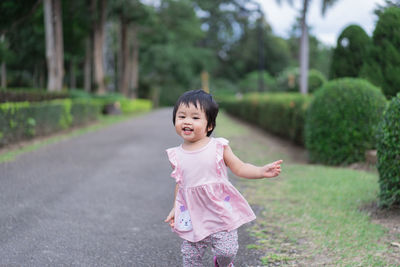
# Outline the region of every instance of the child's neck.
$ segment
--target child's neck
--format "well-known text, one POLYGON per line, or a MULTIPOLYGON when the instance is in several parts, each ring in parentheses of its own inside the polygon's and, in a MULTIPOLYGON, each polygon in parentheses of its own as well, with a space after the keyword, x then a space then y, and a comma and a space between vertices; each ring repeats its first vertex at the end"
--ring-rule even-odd
POLYGON ((186 141, 182 144, 182 148, 186 150, 193 151, 193 150, 197 150, 205 146, 209 143, 210 139, 211 138, 207 136, 203 138, 194 142, 186 141))

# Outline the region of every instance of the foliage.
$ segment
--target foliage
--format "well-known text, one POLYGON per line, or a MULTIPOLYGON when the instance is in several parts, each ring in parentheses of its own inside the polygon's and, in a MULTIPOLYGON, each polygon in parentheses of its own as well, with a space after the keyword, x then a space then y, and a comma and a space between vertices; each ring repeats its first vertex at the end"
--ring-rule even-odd
POLYGON ((318 89, 322 87, 326 81, 326 79, 323 73, 317 70, 313 69, 310 69, 308 73, 308 93, 313 93, 318 89))
POLYGON ((385 10, 380 16, 373 34, 373 43, 368 56, 365 61, 365 63, 361 71, 361 76, 366 78, 377 86, 381 87, 386 97, 390 98, 396 95, 396 93, 400 91, 400 68, 400 36, 399 32, 400 26, 400 9, 396 7, 385 8, 385 10))
POLYGON ((227 57, 222 61, 222 65, 219 71, 220 75, 232 80, 238 80, 244 78, 244 75, 259 70, 260 67, 269 73, 274 76, 289 66, 290 56, 289 49, 286 41, 272 34, 272 31, 269 26, 265 22, 261 31, 255 26, 249 25, 244 33, 238 41, 232 44, 231 48, 227 53, 227 57), (260 51, 260 42, 262 42, 263 51, 260 51), (262 61, 260 62, 261 52, 263 55, 262 61))
MULTIPOLYGON (((259 91, 259 78, 260 74, 259 71, 254 71, 252 72, 247 74, 243 79, 239 81, 239 87, 240 91, 245 93, 250 92, 255 92, 259 91)), ((272 91, 274 90, 276 86, 276 81, 268 72, 264 71, 261 74, 262 79, 264 88, 263 87, 264 91, 272 91)))
POLYGON ((157 16, 151 31, 143 32, 141 36, 142 44, 140 54, 140 63, 141 61, 140 74, 141 78, 140 87, 148 88, 148 95, 151 91, 160 90, 160 105, 169 105, 174 104, 178 96, 186 90, 191 89, 203 70, 212 69, 215 62, 211 50, 203 48, 198 45, 203 35, 199 18, 195 14, 193 7, 189 1, 163 1, 157 12, 157 16))
POLYGON ((26 16, 29 11, 25 9, 32 6, 28 5, 23 9, 24 1, 18 1, 14 4, 23 5, 18 7, 19 12, 14 15, 17 17, 8 17, 8 20, 17 21, 20 23, 14 24, 15 29, 6 33, 6 37, 9 42, 8 50, 11 55, 7 65, 7 82, 9 86, 16 87, 42 87, 45 85, 40 83, 41 79, 44 84, 45 75, 45 41, 43 12, 43 8, 38 7, 30 16, 26 16))
POLYGON ((384 113, 384 117, 380 125, 377 148, 378 161, 377 166, 380 177, 379 181, 380 187, 380 205, 385 206, 400 205, 400 145, 399 147, 400 141, 400 92, 397 97, 393 97, 384 113))
POLYGON ((30 102, 9 102, 0 104, 0 147, 9 144, 38 136, 46 135, 74 126, 83 125, 98 118, 104 105, 113 101, 117 101, 120 105, 121 109, 124 114, 129 114, 137 112, 149 111, 152 107, 151 101, 140 99, 131 100, 117 95, 111 95, 111 96, 99 98, 89 98, 85 97, 81 98, 67 99, 28 103, 30 102))
POLYGON ((129 114, 137 112, 141 112, 150 111, 152 108, 152 102, 148 100, 142 99, 133 99, 135 100, 128 99, 124 99, 119 101, 121 108, 122 113, 125 114, 129 114))
MULTIPOLYGON (((318 70, 323 73, 325 77, 328 77, 329 75, 330 64, 332 56, 332 48, 322 43, 314 36, 310 34, 309 37, 309 68, 318 70)), ((299 25, 295 24, 293 27, 288 40, 287 41, 290 53, 290 66, 292 67, 299 66, 299 60, 300 38, 300 33, 298 33, 300 30, 299 25)))
POLYGON ((1 133, 0 146, 20 141, 36 136, 46 135, 53 132, 68 128, 72 125, 79 125, 97 117, 99 113, 99 106, 95 103, 76 101, 71 101, 69 98, 64 100, 55 100, 44 102, 31 103, 27 102, 11 103, 6 103, 0 104, 0 117, 1 133))
MULTIPOLYGON (((300 74, 298 68, 289 68, 278 74, 276 86, 277 86, 277 90, 281 91, 294 92, 299 92, 300 88, 299 81, 300 74)), ((327 81, 323 73, 314 69, 310 69, 308 73, 308 92, 311 93, 315 92, 319 88, 327 81)))
POLYGON ((330 79, 342 77, 358 77, 361 68, 367 55, 367 52, 371 43, 370 38, 364 30, 364 29, 357 25, 351 25, 346 27, 339 36, 336 47, 333 52, 333 54, 330 71, 330 79))
POLYGON ((303 137, 305 116, 308 105, 313 97, 296 93, 253 93, 251 94, 246 94, 242 99, 233 97, 222 99, 220 105, 228 112, 245 120, 255 124, 265 130, 290 140, 298 144, 303 145, 304 143, 303 137))
POLYGON ((365 80, 353 78, 342 78, 328 82, 319 90, 315 93, 315 97, 311 104, 307 113, 305 128, 306 147, 309 153, 310 161, 333 165, 348 164, 355 162, 364 161, 364 157, 365 151, 376 147, 376 131, 377 125, 381 118, 386 102, 385 98, 380 90, 365 80))

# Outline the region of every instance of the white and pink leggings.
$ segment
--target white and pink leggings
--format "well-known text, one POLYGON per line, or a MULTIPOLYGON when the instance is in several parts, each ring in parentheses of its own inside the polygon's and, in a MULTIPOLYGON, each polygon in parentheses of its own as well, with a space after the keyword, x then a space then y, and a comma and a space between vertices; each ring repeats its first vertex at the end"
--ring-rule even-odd
POLYGON ((226 267, 230 265, 233 261, 236 254, 238 250, 238 239, 237 230, 228 231, 223 231, 213 234, 198 242, 191 242, 184 240, 181 247, 181 251, 183 256, 183 267, 198 267, 203 266, 203 256, 205 252, 209 245, 211 245, 213 255, 216 256, 219 267, 226 267))

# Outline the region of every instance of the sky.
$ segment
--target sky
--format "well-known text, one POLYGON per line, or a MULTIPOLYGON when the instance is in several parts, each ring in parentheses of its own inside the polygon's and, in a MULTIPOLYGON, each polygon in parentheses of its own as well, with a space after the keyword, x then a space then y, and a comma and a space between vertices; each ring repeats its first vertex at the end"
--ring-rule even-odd
MULTIPOLYGON (((383 0, 339 0, 331 7, 327 9, 324 18, 321 14, 321 4, 322 0, 313 0, 310 5, 310 9, 307 18, 309 27, 311 25, 311 33, 319 39, 323 43, 330 46, 336 46, 336 42, 338 37, 345 27, 351 24, 359 24, 371 37, 378 17, 373 12, 378 4, 382 5, 386 2, 383 0)), ((293 0, 294 7, 290 6, 287 0, 282 0, 280 5, 277 4, 277 0, 255 0, 260 3, 266 17, 267 22, 271 25, 273 32, 277 35, 286 38, 299 13, 303 1, 297 0, 293 0)))

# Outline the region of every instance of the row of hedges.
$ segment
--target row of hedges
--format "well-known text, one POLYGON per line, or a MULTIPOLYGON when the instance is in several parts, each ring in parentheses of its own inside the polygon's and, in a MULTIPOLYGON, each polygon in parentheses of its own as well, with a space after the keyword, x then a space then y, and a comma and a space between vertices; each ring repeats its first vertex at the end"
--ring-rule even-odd
POLYGON ((116 103, 122 112, 122 113, 127 114, 142 111, 147 111, 152 108, 152 104, 149 100, 138 99, 134 100, 122 99, 116 102, 110 102, 115 100, 105 99, 102 100, 86 98, 88 99, 67 99, 28 103, 30 102, 4 103, 0 104, 0 147, 5 145, 32 138, 33 137, 46 135, 75 126, 83 125, 91 121, 95 121, 102 112, 105 104, 116 103))
POLYGON ((351 78, 343 78, 328 82, 313 95, 302 95, 298 93, 291 93, 247 94, 241 99, 230 98, 222 101, 221 106, 230 113, 257 125, 270 132, 286 138, 306 147, 308 151, 311 162, 333 165, 340 165, 363 161, 367 150, 376 148, 376 142, 377 128, 387 101, 380 89, 363 79, 351 78))
POLYGON ((101 110, 101 106, 96 102, 85 100, 75 100, 66 99, 62 100, 57 100, 42 102, 37 102, 31 103, 27 102, 9 103, 0 104, 0 146, 2 146, 31 138, 37 136, 47 135, 51 133, 66 129, 70 127, 84 124, 90 121, 96 120, 101 110))
POLYGON ((364 161, 366 150, 378 148, 378 164, 380 191, 380 205, 385 206, 400 205, 400 93, 388 103, 381 90, 365 80, 350 78, 343 78, 330 81, 317 92, 313 97, 296 94, 249 94, 240 99, 232 97, 224 99, 220 105, 230 113, 260 126, 268 131, 297 142, 306 146, 311 162, 333 165, 341 165, 364 161))
POLYGON ((289 139, 300 145, 304 145, 304 122, 307 108, 313 97, 308 95, 303 95, 299 93, 272 93, 254 94, 248 94, 241 98, 240 99, 235 97, 226 98, 220 102, 220 106, 228 112, 247 121, 251 122, 270 132, 289 139))

